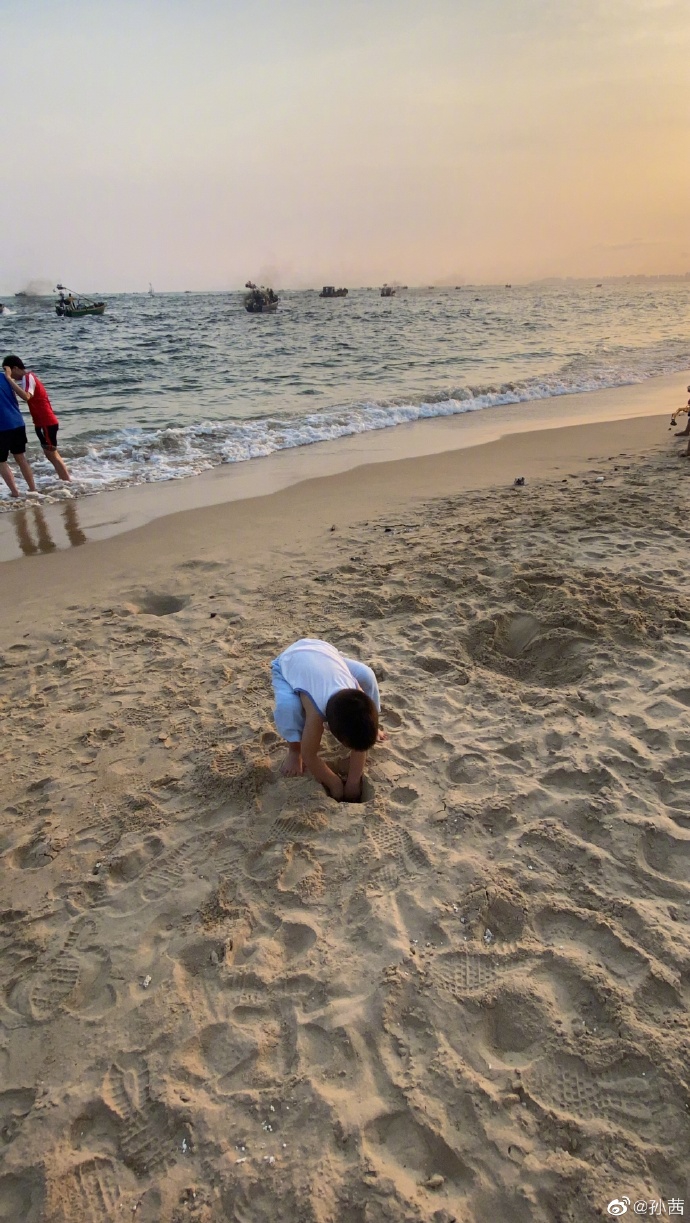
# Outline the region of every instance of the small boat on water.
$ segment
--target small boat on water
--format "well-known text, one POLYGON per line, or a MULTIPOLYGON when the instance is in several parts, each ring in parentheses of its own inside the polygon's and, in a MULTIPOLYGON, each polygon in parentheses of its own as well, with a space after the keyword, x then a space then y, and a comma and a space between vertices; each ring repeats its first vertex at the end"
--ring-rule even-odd
POLYGON ((333 286, 324 286, 319 296, 322 298, 338 298, 348 296, 348 288, 336 288, 333 286))
POLYGON ((106 302, 97 302, 80 295, 75 295, 63 285, 58 284, 59 299, 55 306, 56 314, 60 317, 66 318, 83 317, 90 315, 103 315, 106 307, 106 302))
POLYGON ((246 282, 245 287, 248 291, 244 298, 244 305, 247 312, 252 313, 276 312, 278 304, 278 297, 271 288, 259 287, 252 282, 246 282))
POLYGON ((396 291, 395 287, 391 286, 387 284, 384 284, 380 291, 380 295, 383 297, 391 297, 395 295, 396 291))

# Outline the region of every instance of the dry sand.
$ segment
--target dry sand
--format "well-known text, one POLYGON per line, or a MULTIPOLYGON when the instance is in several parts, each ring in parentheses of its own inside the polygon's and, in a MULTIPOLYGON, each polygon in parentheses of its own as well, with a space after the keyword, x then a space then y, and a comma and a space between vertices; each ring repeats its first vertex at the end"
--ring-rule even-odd
POLYGON ((4 565, 1 637, 4 808, 0 837, 0 1219, 7 1223, 221 1223, 419 1223, 578 1223, 603 1216, 612 1198, 689 1200, 690 718, 687 465, 681 463, 658 420, 532 435, 480 451, 352 472, 261 499, 169 518, 117 540, 4 565), (376 666, 389 739, 371 754, 362 805, 335 804, 310 778, 282 779, 271 715, 269 660, 299 635, 321 636, 376 666), (509 484, 524 469, 530 478, 524 490, 509 484))

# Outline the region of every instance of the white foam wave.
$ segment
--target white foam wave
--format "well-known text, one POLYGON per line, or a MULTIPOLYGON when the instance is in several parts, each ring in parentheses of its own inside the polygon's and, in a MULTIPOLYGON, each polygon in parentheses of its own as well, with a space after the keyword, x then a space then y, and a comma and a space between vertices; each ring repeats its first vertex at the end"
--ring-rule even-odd
MULTIPOLYGON (((673 350, 625 353, 625 361, 602 357, 594 367, 589 359, 576 358, 555 374, 496 385, 460 387, 447 396, 436 395, 417 402, 359 402, 324 412, 287 417, 264 417, 253 420, 210 421, 179 427, 122 429, 60 444, 74 480, 72 488, 78 494, 94 493, 105 488, 186 478, 222 464, 247 461, 283 450, 346 437, 429 418, 461 414, 636 383, 661 374, 683 370, 690 365, 690 353, 685 347, 673 350)), ((53 470, 42 457, 34 462, 39 489, 52 495, 55 483, 53 470)))

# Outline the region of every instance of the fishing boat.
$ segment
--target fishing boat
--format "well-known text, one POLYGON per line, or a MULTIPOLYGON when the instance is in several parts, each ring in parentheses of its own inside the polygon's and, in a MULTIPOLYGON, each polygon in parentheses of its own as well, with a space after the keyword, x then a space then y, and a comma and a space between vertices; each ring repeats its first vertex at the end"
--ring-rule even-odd
POLYGON ((380 295, 383 297, 392 297, 396 292, 396 288, 387 284, 384 284, 380 291, 380 295))
POLYGON ((337 298, 346 297, 348 294, 348 288, 336 288, 333 286, 324 286, 319 296, 322 298, 337 298))
POLYGON ((244 306, 248 313, 276 312, 278 304, 278 297, 271 288, 259 287, 252 282, 246 282, 245 288, 249 291, 245 294, 244 301, 244 306))
POLYGON ((105 302, 97 302, 80 295, 75 295, 63 285, 58 284, 59 299, 55 306, 56 314, 60 317, 66 318, 83 317, 90 315, 103 315, 106 307, 105 302))

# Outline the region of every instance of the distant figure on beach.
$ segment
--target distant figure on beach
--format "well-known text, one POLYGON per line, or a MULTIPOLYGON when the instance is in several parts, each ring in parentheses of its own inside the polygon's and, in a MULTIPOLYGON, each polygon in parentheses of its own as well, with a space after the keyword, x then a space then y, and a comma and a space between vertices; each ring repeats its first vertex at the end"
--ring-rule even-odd
POLYGON ((297 776, 308 770, 337 801, 359 802, 367 752, 379 738, 378 718, 380 710, 380 700, 377 681, 373 671, 363 663, 344 657, 332 644, 316 639, 299 639, 272 662, 272 679, 275 698, 274 720, 278 731, 287 744, 287 754, 280 771, 287 776, 297 776), (351 751, 346 781, 335 774, 318 754, 325 724, 336 739, 351 751))
POLYGON ((4 359, 3 368, 10 379, 13 390, 28 405, 38 439, 43 449, 44 455, 54 467, 60 479, 66 482, 70 482, 70 476, 65 464, 57 449, 57 435, 59 427, 59 421, 53 410, 47 393, 43 385, 33 373, 26 370, 23 362, 16 355, 9 355, 4 359))
MULTIPOLYGON (((688 418, 685 429, 676 433, 676 436, 690 436, 690 398, 685 409, 680 409, 673 413, 670 425, 675 426, 677 422, 677 417, 685 413, 688 418)), ((690 394, 690 385, 686 388, 690 394)), ((690 452, 690 442, 688 448, 690 452)))
POLYGON ((26 457, 27 436, 24 421, 18 406, 13 383, 6 370, 3 366, 3 374, 0 378, 0 475, 7 486, 13 498, 19 498, 19 493, 8 460, 11 452, 32 494, 37 492, 32 469, 26 457))

